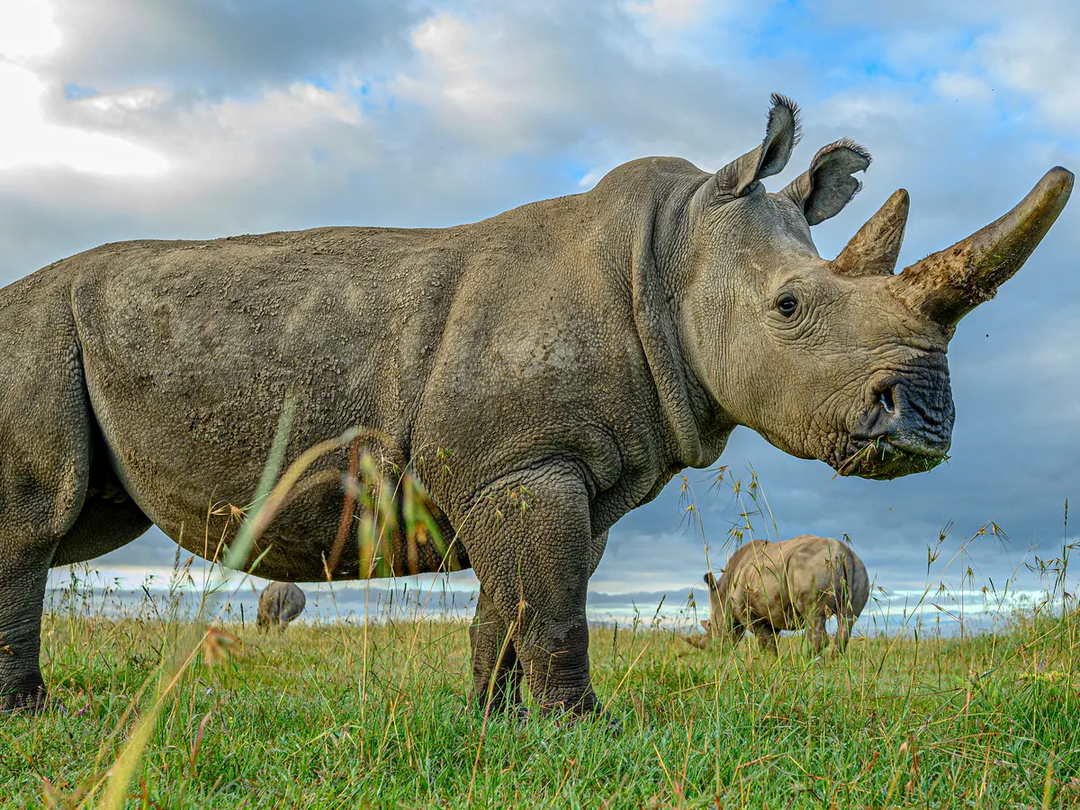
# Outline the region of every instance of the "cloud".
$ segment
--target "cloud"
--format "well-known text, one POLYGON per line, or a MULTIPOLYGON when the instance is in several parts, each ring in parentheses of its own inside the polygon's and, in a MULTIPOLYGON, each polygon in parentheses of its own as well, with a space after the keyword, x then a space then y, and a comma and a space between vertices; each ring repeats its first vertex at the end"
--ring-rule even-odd
POLYGON ((682 30, 702 16, 704 8, 704 0, 648 0, 648 2, 630 2, 627 7, 631 12, 650 18, 653 24, 661 28, 682 30))
POLYGON ((107 174, 122 174, 158 175, 168 168, 167 160, 155 150, 115 135, 64 126, 51 121, 43 110, 46 85, 29 70, 14 64, 0 62, 0 91, 7 125, 0 129, 0 171, 27 165, 64 165, 79 171, 107 174))
POLYGON ((61 42, 61 35, 56 25, 51 6, 41 0, 26 0, 7 10, 6 25, 0 27, 0 55, 6 60, 21 61, 55 51, 61 42))
POLYGON ((133 84, 164 85, 178 94, 196 97, 236 96, 308 76, 330 76, 368 66, 402 53, 408 46, 404 35, 417 19, 417 9, 409 3, 382 3, 371 0, 330 0, 305 5, 283 1, 189 2, 185 0, 160 0, 150 5, 139 0, 112 0, 108 3, 89 4, 74 0, 51 0, 52 16, 63 45, 42 62, 43 72, 59 83, 71 82, 105 92, 133 84))
POLYGON ((957 101, 961 101, 977 103, 987 103, 992 99, 993 89, 986 80, 972 75, 958 72, 944 72, 938 74, 934 79, 934 88, 938 94, 947 99, 951 98, 957 101))
POLYGON ((985 70, 1000 81, 1033 101, 1037 110, 1052 125, 1073 131, 1080 122, 1080 87, 1075 79, 1080 73, 1080 55, 1076 48, 1076 36, 1080 26, 1080 13, 1075 8, 1055 7, 1051 12, 1044 8, 1029 17, 1004 27, 980 40, 979 51, 985 70))

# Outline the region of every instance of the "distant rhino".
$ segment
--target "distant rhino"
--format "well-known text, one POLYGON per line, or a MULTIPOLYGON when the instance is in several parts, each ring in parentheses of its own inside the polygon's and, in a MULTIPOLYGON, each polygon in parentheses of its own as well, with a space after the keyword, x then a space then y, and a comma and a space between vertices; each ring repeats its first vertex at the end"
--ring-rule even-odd
POLYGON ((752 541, 738 548, 729 559, 718 581, 710 571, 703 578, 709 587, 710 619, 702 622, 706 635, 686 638, 689 643, 702 648, 723 635, 737 644, 748 628, 757 638, 764 650, 777 652, 776 632, 805 629, 809 643, 815 653, 821 651, 827 639, 825 623, 828 616, 837 617, 836 645, 840 652, 845 651, 852 627, 866 604, 869 594, 869 580, 864 564, 848 545, 838 540, 810 535, 803 535, 780 542, 752 541))
POLYGON ((260 594, 257 621, 257 627, 264 630, 273 627, 283 629, 305 609, 306 599, 304 592, 294 583, 272 582, 260 594))
MULTIPOLYGON (((654 498, 680 469, 713 465, 736 426, 749 426, 788 454, 825 461, 843 474, 885 479, 930 469, 945 460, 955 418, 945 351, 958 321, 1019 269, 1067 203, 1074 176, 1054 167, 1012 212, 958 244, 894 274, 908 211, 908 193, 897 190, 834 260, 820 258, 809 229, 841 211, 861 185, 853 175, 869 167, 869 153, 846 139, 824 147, 789 185, 770 194, 761 182, 785 168, 799 135, 794 103, 775 95, 762 143, 713 174, 675 157, 643 158, 612 169, 591 191, 520 207, 480 222, 442 229, 339 227, 203 241, 135 241, 102 246, 47 266, 0 291, 0 708, 40 708, 46 699, 39 658, 42 607, 49 568, 92 559, 136 539, 154 523, 193 553, 204 554, 204 528, 231 545, 237 523, 226 512, 207 517, 207 502, 251 505, 288 395, 294 412, 283 462, 351 428, 363 428, 388 477, 410 472, 430 497, 439 533, 453 544, 392 542, 377 555, 379 576, 473 567, 481 585, 472 637, 474 695, 515 703, 523 673, 541 710, 602 715, 590 678, 585 594, 614 522, 654 498)), ((315 581, 373 576, 351 522, 350 450, 327 455, 260 537, 246 564, 273 581, 315 581)))

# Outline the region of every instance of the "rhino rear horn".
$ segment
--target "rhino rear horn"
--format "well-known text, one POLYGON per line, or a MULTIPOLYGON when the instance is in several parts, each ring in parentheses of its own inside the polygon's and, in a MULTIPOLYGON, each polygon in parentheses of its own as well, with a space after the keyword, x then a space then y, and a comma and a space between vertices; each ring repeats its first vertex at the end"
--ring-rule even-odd
POLYGON ((762 178, 777 174, 784 169, 800 136, 798 116, 798 107, 794 102, 779 94, 773 94, 765 138, 762 144, 723 167, 715 175, 717 187, 722 195, 737 198, 741 197, 755 189, 762 178))
POLYGON ((908 191, 901 189, 896 191, 874 215, 865 223, 831 264, 832 269, 838 274, 848 276, 893 275, 903 241, 910 205, 908 191))
POLYGON ((892 291, 918 313, 944 326, 952 327, 967 313, 996 294, 998 287, 1015 274, 1034 250, 1058 217, 1068 200, 1074 183, 1074 174, 1059 166, 1048 171, 1033 189, 1017 206, 994 222, 947 249, 935 253, 908 267, 890 281, 892 291))

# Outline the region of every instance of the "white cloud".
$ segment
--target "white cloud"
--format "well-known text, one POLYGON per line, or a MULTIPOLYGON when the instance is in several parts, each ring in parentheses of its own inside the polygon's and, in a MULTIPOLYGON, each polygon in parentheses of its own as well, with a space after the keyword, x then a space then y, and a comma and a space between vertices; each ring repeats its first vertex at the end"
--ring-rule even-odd
POLYGON ((604 172, 603 171, 594 169, 587 172, 578 180, 578 187, 586 190, 593 187, 603 176, 604 172))
POLYGON ((627 7, 631 12, 649 17, 660 29, 683 29, 700 18, 704 10, 704 0, 647 0, 647 2, 631 2, 627 7))
POLYGON ((985 79, 969 74, 958 72, 943 72, 934 77, 933 86, 936 92, 946 100, 953 100, 972 103, 986 104, 993 98, 993 89, 985 79))
POLYGON ((47 86, 28 69, 11 63, 0 63, 0 102, 3 108, 5 125, 0 129, 0 169, 11 169, 33 165, 69 167, 78 171, 118 175, 156 175, 168 169, 168 162, 160 153, 121 137, 67 127, 50 120, 45 113, 45 101, 49 92, 47 86))
POLYGON ((1039 111, 1052 123, 1072 129, 1080 123, 1080 53, 1076 45, 1080 24, 1080 17, 1074 7, 1053 9, 1055 13, 1041 13, 1037 18, 1013 21, 981 41, 979 48, 986 70, 1009 86, 1026 94, 1034 100, 1039 111))
MULTIPOLYGON (((56 90, 35 72, 42 61, 61 47, 62 38, 54 20, 52 6, 43 0, 24 0, 7 5, 0 14, 0 103, 4 124, 0 131, 0 170, 37 166, 61 166, 84 172, 112 175, 158 175, 168 168, 168 161, 155 150, 118 135, 91 131, 64 125, 52 115, 56 90)), ((131 104, 136 100, 133 96, 116 102, 131 104)))
MULTIPOLYGON (((498 32, 489 28, 482 34, 462 19, 449 14, 442 14, 424 21, 413 34, 413 42, 416 48, 427 60, 429 71, 422 81, 402 79, 400 86, 414 101, 434 102, 431 91, 464 113, 485 123, 494 123, 509 111, 514 99, 508 88, 500 85, 500 71, 496 71, 490 53, 497 48, 498 32)), ((507 70, 512 73, 513 68, 508 65, 507 70)))
POLYGON ((389 92, 411 103, 421 106, 438 119, 441 126, 482 142, 502 154, 531 147, 538 141, 546 121, 557 120, 573 99, 572 89, 553 80, 554 69, 544 48, 547 43, 532 43, 520 40, 521 32, 505 30, 503 21, 496 16, 484 17, 482 26, 445 12, 425 21, 413 32, 412 41, 420 58, 390 83, 389 92))
POLYGON ((60 35, 53 18, 52 8, 46 0, 18 0, 7 4, 0 14, 0 56, 5 57, 9 60, 18 61, 47 54, 55 50, 60 43, 60 35))
POLYGON ((147 110, 161 105, 169 96, 159 88, 150 86, 128 88, 122 91, 113 93, 94 94, 87 97, 79 98, 74 102, 75 106, 90 108, 106 113, 117 111, 136 111, 147 110))

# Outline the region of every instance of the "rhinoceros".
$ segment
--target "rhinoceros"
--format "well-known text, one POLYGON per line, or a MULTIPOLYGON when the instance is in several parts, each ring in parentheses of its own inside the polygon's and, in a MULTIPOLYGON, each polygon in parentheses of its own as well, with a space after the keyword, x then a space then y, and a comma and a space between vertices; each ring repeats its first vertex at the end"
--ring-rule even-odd
POLYGON ((826 618, 834 615, 837 620, 836 646, 841 653, 846 649, 852 627, 865 606, 869 595, 869 580, 864 564, 848 545, 838 540, 810 535, 802 535, 779 542, 754 540, 739 547, 729 559, 718 581, 710 571, 703 579, 709 588, 710 619, 702 622, 706 634, 685 639, 693 645, 704 649, 716 638, 725 637, 737 644, 747 629, 751 630, 767 652, 777 653, 776 631, 806 629, 811 649, 816 653, 822 650, 826 640, 826 618))
MULTIPOLYGON (((131 542, 154 524, 185 548, 202 556, 208 521, 229 522, 206 504, 251 505, 287 400, 293 415, 283 460, 353 427, 367 430, 389 475, 410 470, 425 490, 459 565, 473 568, 481 586, 471 635, 474 693, 492 707, 519 701, 522 674, 541 712, 605 716, 590 679, 585 592, 614 522, 654 498, 678 470, 713 464, 736 426, 750 427, 787 454, 826 461, 842 474, 884 479, 930 469, 945 459, 955 418, 945 351, 958 320, 1018 270, 1065 206, 1074 176, 1054 167, 1015 209, 965 240, 894 275, 909 205, 906 191, 895 192, 833 260, 819 257, 809 229, 840 212, 856 192, 871 155, 847 139, 819 149, 804 172, 779 191, 767 192, 762 181, 785 168, 798 138, 797 107, 774 95, 762 143, 714 173, 674 157, 649 157, 617 166, 588 192, 528 204, 476 223, 440 229, 337 227, 200 241, 132 241, 105 245, 56 262, 0 290, 0 689, 6 708, 40 708, 47 698, 38 661, 42 604, 49 567, 89 560, 131 542)), ((303 489, 263 532, 247 563, 269 580, 308 581, 365 577, 356 548, 337 556, 334 549, 346 499, 350 449, 323 457, 324 477, 303 489)), ((426 542, 421 550, 394 549, 413 571, 442 571, 445 558, 426 542)))
POLYGON ((306 603, 306 597, 302 590, 294 583, 272 582, 263 591, 260 595, 258 603, 257 627, 264 630, 274 628, 283 629, 304 610, 306 603))

